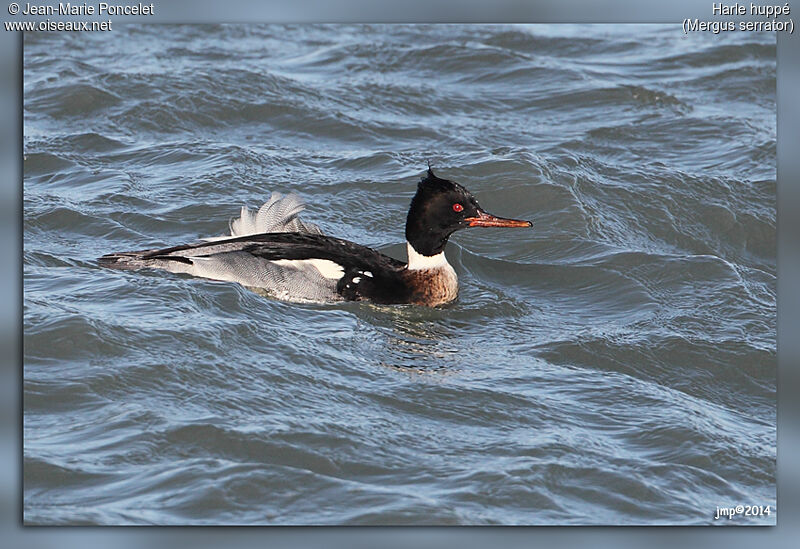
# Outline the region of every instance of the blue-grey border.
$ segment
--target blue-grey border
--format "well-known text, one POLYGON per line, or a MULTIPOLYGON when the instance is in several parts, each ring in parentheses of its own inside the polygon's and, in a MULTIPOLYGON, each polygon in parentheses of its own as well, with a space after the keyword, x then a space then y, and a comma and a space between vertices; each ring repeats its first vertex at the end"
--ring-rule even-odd
MULTIPOLYGON (((779 367, 778 460, 778 526, 774 528, 715 529, 695 528, 583 528, 577 529, 547 528, 477 529, 455 528, 357 528, 290 528, 232 531, 227 528, 190 531, 179 527, 156 531, 148 529, 51 528, 22 528, 21 471, 22 275, 22 37, 0 30, 0 64, 6 76, 0 90, 4 108, 0 111, 3 177, 0 181, 0 249, 12 259, 0 263, 2 275, 0 286, 6 307, 0 312, 3 369, 0 431, 3 435, 0 491, 6 504, 0 507, 0 536, 12 546, 32 545, 61 547, 118 544, 189 543, 212 546, 245 543, 260 546, 368 545, 399 546, 426 544, 483 546, 500 541, 511 547, 560 541, 567 535, 571 542, 620 547, 650 543, 703 545, 722 542, 730 546, 788 546, 800 528, 793 518, 798 507, 800 469, 796 455, 800 455, 800 402, 795 397, 800 379, 800 338, 795 337, 800 328, 800 254, 795 242, 800 231, 800 216, 795 215, 800 197, 800 124, 797 96, 800 88, 800 49, 796 35, 778 37, 778 110, 778 361, 779 367)), ((710 19, 712 0, 675 0, 671 2, 637 2, 630 0, 410 0, 403 2, 356 0, 196 0, 153 1, 157 10, 153 17, 127 17, 124 22, 165 23, 271 22, 401 22, 660 23, 679 23, 687 17, 710 19)), ((0 18, 10 20, 3 3, 0 18)), ((113 3, 136 3, 122 0, 113 3)))

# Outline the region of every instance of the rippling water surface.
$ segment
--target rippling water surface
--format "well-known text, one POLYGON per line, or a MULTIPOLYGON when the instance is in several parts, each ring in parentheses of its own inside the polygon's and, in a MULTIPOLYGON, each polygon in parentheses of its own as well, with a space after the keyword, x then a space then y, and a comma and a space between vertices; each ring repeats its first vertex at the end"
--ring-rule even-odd
POLYGON ((110 33, 26 33, 24 43, 24 518, 28 524, 485 524, 711 524, 718 506, 771 505, 771 515, 725 522, 774 525, 776 453, 776 43, 772 34, 685 35, 675 26, 120 26, 110 33), (534 231, 474 229, 456 234, 446 251, 462 285, 457 303, 439 308, 292 304, 271 300, 238 286, 159 272, 126 273, 99 268, 95 258, 107 252, 179 244, 223 233, 241 205, 258 206, 274 191, 299 193, 309 204, 304 216, 330 234, 373 246, 404 260, 404 213, 429 159, 440 175, 463 183, 494 214, 535 220, 534 231))

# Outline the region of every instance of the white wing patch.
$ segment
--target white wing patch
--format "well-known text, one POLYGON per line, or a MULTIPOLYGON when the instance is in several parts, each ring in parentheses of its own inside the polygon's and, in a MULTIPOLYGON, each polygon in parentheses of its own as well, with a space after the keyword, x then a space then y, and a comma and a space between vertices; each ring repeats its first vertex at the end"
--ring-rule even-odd
POLYGON ((284 259, 272 261, 275 265, 291 267, 300 270, 310 267, 314 268, 325 278, 335 280, 341 279, 344 275, 344 268, 340 265, 330 260, 318 259, 296 260, 287 260, 284 259))

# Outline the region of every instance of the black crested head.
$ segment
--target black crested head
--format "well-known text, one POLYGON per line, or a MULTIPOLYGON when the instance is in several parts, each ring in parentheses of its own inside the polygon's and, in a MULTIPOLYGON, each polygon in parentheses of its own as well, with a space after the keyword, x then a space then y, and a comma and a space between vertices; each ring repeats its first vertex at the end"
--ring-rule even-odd
POLYGON ((426 176, 419 182, 417 192, 412 200, 406 223, 406 239, 418 253, 427 256, 433 256, 443 251, 449 237, 454 231, 468 226, 467 218, 478 214, 480 208, 471 193, 458 183, 437 177, 429 166, 426 176))
POLYGON ((462 186, 453 181, 437 177, 429 165, 426 175, 419 182, 417 191, 411 202, 406 224, 405 237, 417 253, 426 256, 433 256, 442 252, 451 234, 457 230, 474 226, 513 227, 531 227, 531 222, 498 218, 485 213, 470 192, 462 186))

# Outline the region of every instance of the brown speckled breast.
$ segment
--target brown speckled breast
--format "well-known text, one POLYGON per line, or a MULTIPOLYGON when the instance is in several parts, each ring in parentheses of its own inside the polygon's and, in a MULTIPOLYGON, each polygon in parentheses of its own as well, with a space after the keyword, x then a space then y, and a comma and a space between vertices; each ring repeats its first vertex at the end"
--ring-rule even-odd
POLYGON ((414 304, 430 306, 436 306, 455 300, 458 293, 458 282, 456 273, 450 265, 436 268, 435 269, 405 270, 402 274, 408 284, 413 290, 410 301, 414 304))

